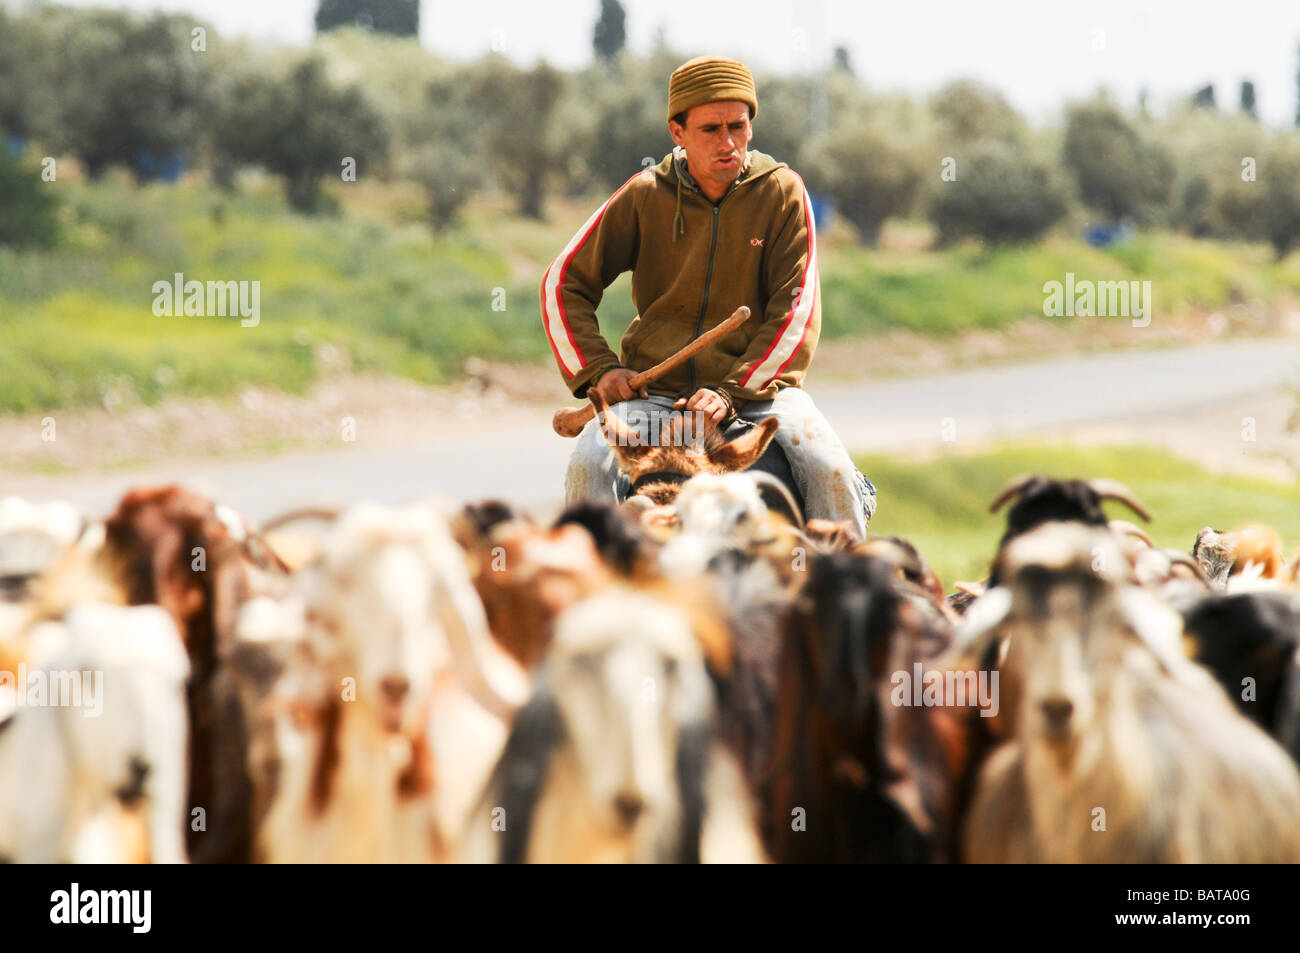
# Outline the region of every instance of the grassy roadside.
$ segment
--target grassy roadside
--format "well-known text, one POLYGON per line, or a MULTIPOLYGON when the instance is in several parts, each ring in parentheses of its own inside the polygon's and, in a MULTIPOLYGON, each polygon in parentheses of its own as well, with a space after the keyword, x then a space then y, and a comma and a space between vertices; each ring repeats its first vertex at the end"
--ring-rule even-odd
MULTIPOLYGON (((1245 477, 1216 475, 1168 453, 1135 447, 1081 447, 1033 443, 1012 443, 969 454, 945 454, 926 460, 899 460, 883 455, 858 456, 858 464, 878 488, 880 506, 870 528, 874 534, 903 536, 915 544, 935 568, 950 591, 955 579, 983 579, 1005 524, 1005 512, 988 514, 988 503, 1006 481, 1027 471, 1074 478, 1111 477, 1127 484, 1150 509, 1154 520, 1145 527, 1157 545, 1189 551, 1200 528, 1208 524, 1224 531, 1247 521, 1264 521, 1275 527, 1286 540, 1300 540, 1300 487, 1245 477)), ((1107 503, 1109 515, 1141 522, 1119 504, 1107 503)))
MULTIPOLYGON (((537 284, 547 264, 600 199, 553 202, 547 222, 521 221, 501 200, 485 199, 470 207, 463 225, 434 238, 420 220, 423 199, 409 184, 362 183, 338 189, 342 215, 311 219, 287 211, 273 182, 249 181, 238 194, 223 195, 202 182, 136 188, 117 178, 98 183, 62 182, 64 241, 54 252, 0 252, 0 411, 34 412, 69 406, 151 404, 170 396, 223 395, 254 384, 300 393, 333 368, 397 375, 436 385, 455 377, 468 357, 487 355, 505 361, 545 362, 550 356, 537 314, 537 284), (188 279, 260 281, 262 321, 257 328, 241 328, 236 317, 154 317, 152 284, 180 272, 188 279)), ((1000 328, 1042 309, 1042 284, 1073 271, 1079 278, 1152 280, 1158 308, 1218 308, 1244 302, 1265 307, 1300 290, 1300 254, 1275 265, 1263 247, 1215 244, 1155 233, 1116 250, 1100 251, 1060 237, 1032 247, 986 252, 974 247, 924 252, 896 246, 869 252, 832 229, 822 241, 824 338, 853 338, 900 328, 941 338, 971 328, 1000 328)), ((626 275, 607 291, 600 319, 614 341, 633 315, 626 275)))

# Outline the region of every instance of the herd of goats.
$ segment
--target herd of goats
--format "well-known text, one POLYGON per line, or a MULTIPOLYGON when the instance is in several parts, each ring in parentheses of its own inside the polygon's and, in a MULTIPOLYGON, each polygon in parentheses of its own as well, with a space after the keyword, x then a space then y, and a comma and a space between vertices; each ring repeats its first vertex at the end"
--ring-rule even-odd
POLYGON ((1264 525, 1201 531, 1190 552, 1159 549, 1135 523, 1107 518, 1107 499, 1151 518, 1131 492, 1113 481, 1018 477, 991 502, 1008 520, 985 581, 959 584, 951 596, 914 547, 898 538, 859 539, 843 525, 804 519, 783 485, 753 473, 709 453, 672 461, 669 448, 624 446, 616 451, 627 473, 678 473, 619 505, 573 504, 548 526, 500 501, 298 510, 255 527, 234 511, 182 486, 132 489, 102 521, 61 502, 0 501, 0 860, 27 862, 1300 862, 1300 586, 1277 533, 1264 525))

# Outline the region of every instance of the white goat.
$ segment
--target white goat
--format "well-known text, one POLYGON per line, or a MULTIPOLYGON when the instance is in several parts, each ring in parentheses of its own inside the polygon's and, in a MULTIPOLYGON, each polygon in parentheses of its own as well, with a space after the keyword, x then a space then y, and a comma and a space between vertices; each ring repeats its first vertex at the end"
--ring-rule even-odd
POLYGON ((714 737, 714 699, 699 643, 684 612, 641 593, 611 589, 570 607, 558 618, 553 645, 541 668, 535 697, 519 715, 505 751, 479 805, 466 840, 466 858, 473 861, 584 862, 755 862, 764 859, 738 763, 714 737))
POLYGON ((128 608, 88 603, 70 609, 63 620, 42 622, 31 628, 25 678, 10 673, 8 719, 0 725, 0 855, 19 862, 184 862, 187 721, 184 688, 190 665, 170 615, 154 606, 128 608), (37 685, 44 686, 44 698, 32 697, 37 685))
POLYGON ((1180 617, 1149 593, 1128 584, 1130 569, 1111 533, 1075 524, 1048 524, 1011 541, 999 556, 1000 586, 991 589, 968 610, 954 656, 979 657, 992 639, 1010 638, 1008 658, 1024 676, 1016 738, 996 751, 983 770, 965 830, 966 859, 976 862, 1296 862, 1300 857, 1300 778, 1293 763, 1273 740, 1237 712, 1212 678, 1182 654, 1180 617))
POLYGON ((72 504, 62 501, 35 503, 16 496, 0 497, 0 599, 16 601, 24 597, 28 583, 45 571, 66 551, 78 542, 86 525, 82 516, 72 504))
MULTIPOLYGON (((345 512, 324 540, 319 561, 301 572, 294 585, 305 606, 305 640, 274 691, 282 702, 276 733, 282 760, 277 791, 261 829, 260 850, 267 860, 278 862, 428 861, 444 858, 477 790, 505 741, 503 722, 524 699, 527 686, 520 671, 492 644, 461 553, 441 516, 427 504, 396 508, 362 503, 345 512)), ((255 618, 244 620, 250 635, 259 625, 255 618)))
POLYGON ((789 563, 796 545, 808 545, 803 535, 797 506, 777 480, 769 475, 741 472, 720 474, 705 473, 694 476, 684 484, 674 503, 678 533, 667 541, 660 553, 660 566, 667 575, 679 578, 696 578, 717 555, 730 550, 756 555, 765 554, 789 563), (783 514, 770 509, 764 496, 765 491, 796 516, 794 524, 783 514))

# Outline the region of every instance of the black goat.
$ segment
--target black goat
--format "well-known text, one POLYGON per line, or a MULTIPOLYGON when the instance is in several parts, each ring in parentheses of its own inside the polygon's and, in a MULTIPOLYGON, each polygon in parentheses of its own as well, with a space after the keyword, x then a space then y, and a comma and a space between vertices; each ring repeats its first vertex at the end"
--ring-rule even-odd
POLYGON ((1194 659, 1209 669, 1241 712, 1273 736, 1296 761, 1300 763, 1300 596, 1289 592, 1261 591, 1244 593, 1207 595, 1184 609, 1184 635, 1194 659))
POLYGON ((894 672, 912 673, 914 663, 936 658, 951 642, 951 630, 939 613, 923 611, 887 562, 871 557, 836 554, 818 557, 785 628, 780 664, 772 777, 765 804, 764 831, 774 862, 926 862, 950 859, 957 804, 957 778, 965 753, 963 717, 952 709, 900 705, 891 700, 894 672))

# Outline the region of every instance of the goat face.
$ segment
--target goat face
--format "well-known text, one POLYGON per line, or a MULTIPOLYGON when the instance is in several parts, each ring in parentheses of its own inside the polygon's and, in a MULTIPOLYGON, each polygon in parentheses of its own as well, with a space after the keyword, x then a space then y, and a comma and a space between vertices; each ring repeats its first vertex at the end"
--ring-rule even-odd
POLYGON ((436 610, 440 601, 439 582, 423 531, 429 528, 416 511, 393 511, 361 505, 346 513, 325 543, 322 560, 307 582, 307 624, 315 651, 332 662, 342 676, 356 679, 356 698, 377 715, 382 726, 391 731, 415 732, 420 729, 435 670, 446 660, 436 610))
POLYGON ((1260 524, 1249 524, 1228 532, 1220 533, 1207 526, 1199 530, 1191 555, 1204 571, 1212 589, 1220 590, 1228 589, 1231 578, 1241 575, 1248 565, 1260 580, 1278 580, 1284 578, 1285 568, 1280 535, 1270 527, 1260 524))
POLYGON ((767 509, 753 480, 743 473, 729 474, 701 474, 693 477, 682 486, 675 505, 680 532, 664 546, 660 554, 660 565, 668 572, 679 575, 698 575, 715 555, 728 549, 746 551, 753 544, 772 535, 771 528, 766 525, 767 509))
POLYGON ((1099 699, 1106 694, 1105 670, 1129 654, 1135 636, 1166 666, 1178 667, 1176 635, 1165 631, 1172 616, 1166 609, 1156 613, 1154 600, 1126 584, 1131 582, 1131 569, 1113 533, 1073 524, 1045 525, 1013 541, 998 558, 1009 596, 1001 633, 1008 636, 1024 677, 1023 715, 1027 731, 1049 743, 1064 764, 1091 726, 1099 709, 1099 699))
POLYGON ((545 675, 570 740, 573 755, 597 824, 610 833, 632 833, 644 815, 650 833, 679 813, 679 758, 712 716, 712 701, 701 649, 684 614, 651 598, 627 592, 610 592, 590 598, 566 611, 560 618, 545 675))
POLYGON ((1090 573, 1065 573, 1029 566, 1018 574, 1012 586, 1013 608, 1006 630, 1021 657, 1026 673, 1024 685, 1026 729, 1061 747, 1063 755, 1086 728, 1094 713, 1088 675, 1088 648, 1097 643, 1091 628, 1109 623, 1100 611, 1110 593, 1109 587, 1090 573))
POLYGON ((753 480, 743 474, 699 474, 684 485, 675 503, 682 532, 736 539, 742 545, 765 515, 766 507, 753 480))
POLYGON ((541 530, 531 524, 512 522, 493 532, 470 552, 475 571, 474 584, 485 610, 488 624, 497 643, 527 670, 536 667, 549 645, 555 618, 562 610, 609 584, 614 575, 602 558, 591 535, 583 525, 565 521, 550 530, 541 530))

